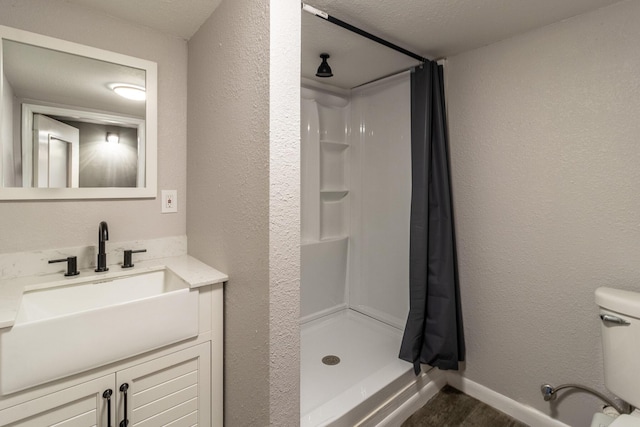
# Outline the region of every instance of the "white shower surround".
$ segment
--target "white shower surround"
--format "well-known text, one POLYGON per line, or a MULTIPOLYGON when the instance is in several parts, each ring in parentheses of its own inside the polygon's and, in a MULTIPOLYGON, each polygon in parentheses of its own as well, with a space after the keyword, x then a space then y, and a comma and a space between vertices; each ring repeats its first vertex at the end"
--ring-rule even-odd
POLYGON ((318 89, 303 88, 301 105, 302 213, 302 288, 301 317, 306 320, 350 307, 399 328, 403 328, 408 311, 409 251, 409 227, 411 192, 410 133, 410 74, 406 72, 353 90, 350 96, 318 89))
POLYGON ((301 106, 301 210, 302 214, 301 331, 301 426, 354 424, 373 412, 393 395, 416 381, 411 365, 397 358, 409 301, 409 228, 411 185, 410 140, 410 73, 403 73, 354 90, 349 94, 324 88, 303 87, 301 106), (320 362, 322 356, 334 354, 344 359, 339 365, 329 368, 320 362))
POLYGON ((410 73, 406 72, 361 87, 352 91, 351 177, 354 193, 351 211, 351 244, 349 256, 349 306, 363 313, 401 329, 404 329, 409 307, 409 237, 411 194, 411 142, 410 73))
POLYGON ((350 200, 348 186, 349 152, 348 135, 349 111, 347 98, 321 91, 301 88, 301 170, 301 234, 302 244, 301 249, 302 269, 301 316, 304 321, 346 308, 346 284, 347 252, 349 236, 349 208, 350 200))

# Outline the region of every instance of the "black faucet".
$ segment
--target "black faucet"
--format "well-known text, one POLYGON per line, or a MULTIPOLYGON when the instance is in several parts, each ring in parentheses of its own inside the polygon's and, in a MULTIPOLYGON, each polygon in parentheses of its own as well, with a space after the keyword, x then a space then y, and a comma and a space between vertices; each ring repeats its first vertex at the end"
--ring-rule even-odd
POLYGON ((109 240, 108 233, 108 227, 106 222, 102 221, 99 225, 98 236, 98 243, 97 268, 94 270, 97 272, 104 272, 109 270, 107 266, 107 260, 105 248, 105 241, 109 240))

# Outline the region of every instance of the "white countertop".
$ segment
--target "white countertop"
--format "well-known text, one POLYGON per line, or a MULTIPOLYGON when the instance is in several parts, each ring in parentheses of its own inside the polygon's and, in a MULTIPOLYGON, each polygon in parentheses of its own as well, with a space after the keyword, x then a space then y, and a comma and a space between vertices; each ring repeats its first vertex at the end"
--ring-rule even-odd
POLYGON ((62 273, 28 276, 0 280, 0 328, 5 328, 13 326, 20 304, 23 293, 27 291, 83 283, 95 278, 102 279, 110 279, 134 274, 138 274, 164 267, 168 268, 181 278, 192 288, 196 288, 224 282, 228 280, 227 275, 188 255, 182 255, 150 260, 135 261, 133 268, 123 269, 120 264, 109 265, 109 271, 98 273, 92 269, 80 269, 80 275, 69 277, 65 277, 62 273))

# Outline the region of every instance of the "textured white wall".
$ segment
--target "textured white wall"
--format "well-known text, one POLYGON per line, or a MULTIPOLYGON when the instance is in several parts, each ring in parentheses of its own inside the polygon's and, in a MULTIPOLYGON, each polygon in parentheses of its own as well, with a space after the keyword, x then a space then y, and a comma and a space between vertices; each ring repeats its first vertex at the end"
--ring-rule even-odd
POLYGON ((299 327, 300 307, 300 80, 301 7, 296 0, 270 0, 270 59, 269 63, 270 87, 269 117, 270 179, 269 203, 270 239, 269 251, 270 289, 269 348, 270 364, 270 426, 289 426, 298 424, 300 417, 300 331, 299 327))
POLYGON ((189 253, 229 274, 230 279, 225 291, 225 425, 296 425, 299 418, 299 334, 298 330, 299 296, 299 50, 300 5, 290 0, 270 5, 268 0, 224 1, 189 42, 188 147, 188 221, 189 253), (289 31, 285 44, 284 30, 289 31))
POLYGON ((575 381, 604 391, 599 324, 593 291, 600 285, 640 291, 640 145, 637 140, 640 133, 640 54, 640 1, 627 1, 448 59, 446 67, 447 94, 461 290, 468 355, 464 376, 516 400, 553 415, 569 425, 589 425, 592 414, 599 409, 599 401, 582 393, 571 393, 551 404, 543 401, 538 387, 546 381, 554 385, 575 381))
POLYGON ((224 1, 189 41, 188 144, 188 222, 189 253, 227 273, 231 279, 225 289, 225 376, 224 397, 225 425, 267 425, 269 406, 269 257, 269 116, 269 77, 265 69, 268 63, 269 49, 267 1, 224 1))
MULTIPOLYGON (((72 5, 62 0, 0 0, 0 24, 34 32, 158 62, 158 190, 165 188, 177 189, 180 202, 185 203, 186 185, 186 121, 187 49, 185 41, 96 12, 72 5)), ((108 221, 111 241, 125 241, 182 235, 186 232, 186 211, 180 208, 177 214, 161 215, 159 199, 117 200, 14 202, 0 201, 0 249, 2 253, 60 247, 69 247, 96 244, 97 224, 102 220, 108 221)))

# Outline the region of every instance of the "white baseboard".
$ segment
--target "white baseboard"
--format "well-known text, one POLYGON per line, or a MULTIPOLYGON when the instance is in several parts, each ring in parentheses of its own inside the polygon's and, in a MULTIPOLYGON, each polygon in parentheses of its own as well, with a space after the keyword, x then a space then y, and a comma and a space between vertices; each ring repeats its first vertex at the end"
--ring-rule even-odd
POLYGON ((556 420, 532 407, 518 402, 464 377, 454 372, 447 372, 446 376, 446 383, 470 396, 475 398, 488 405, 530 426, 543 427, 569 427, 568 425, 556 420))
MULTIPOLYGON (((408 385, 392 396, 359 422, 355 423, 356 427, 394 427, 398 426, 423 406, 445 386, 449 385, 527 425, 538 427, 571 427, 534 408, 516 401, 464 377, 453 371, 442 371, 432 368, 429 372, 424 372, 408 385)), ((429 367, 423 365, 423 369, 429 367)))

